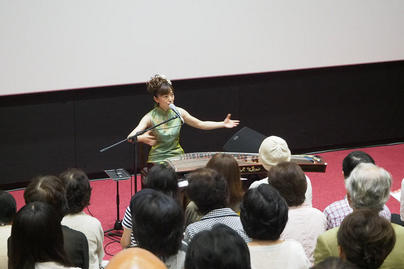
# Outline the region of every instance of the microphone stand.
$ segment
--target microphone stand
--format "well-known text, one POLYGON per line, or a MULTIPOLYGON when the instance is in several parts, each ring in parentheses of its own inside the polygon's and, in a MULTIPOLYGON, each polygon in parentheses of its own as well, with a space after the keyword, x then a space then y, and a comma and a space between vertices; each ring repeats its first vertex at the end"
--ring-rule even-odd
MULTIPOLYGON (((138 132, 134 135, 130 137, 117 142, 109 146, 103 148, 99 150, 100 153, 104 152, 120 144, 129 140, 129 141, 133 141, 135 143, 134 148, 134 159, 133 170, 135 185, 135 194, 138 190, 137 181, 137 146, 136 141, 137 143, 137 137, 164 124, 177 118, 180 118, 178 114, 176 112, 176 115, 162 122, 148 128, 144 130, 138 132)), ((132 187, 131 189, 131 196, 132 194, 132 187)))

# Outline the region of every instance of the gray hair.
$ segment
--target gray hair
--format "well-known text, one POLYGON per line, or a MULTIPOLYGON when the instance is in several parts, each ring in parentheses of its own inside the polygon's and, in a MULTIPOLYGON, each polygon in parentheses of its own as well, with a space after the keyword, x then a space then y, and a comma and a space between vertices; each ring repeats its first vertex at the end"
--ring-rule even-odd
POLYGON ((347 179, 346 182, 346 188, 349 195, 350 195, 351 205, 354 209, 363 208, 368 208, 382 210, 390 195, 390 190, 392 182, 392 177, 388 171, 371 163, 360 163, 355 168, 347 179))

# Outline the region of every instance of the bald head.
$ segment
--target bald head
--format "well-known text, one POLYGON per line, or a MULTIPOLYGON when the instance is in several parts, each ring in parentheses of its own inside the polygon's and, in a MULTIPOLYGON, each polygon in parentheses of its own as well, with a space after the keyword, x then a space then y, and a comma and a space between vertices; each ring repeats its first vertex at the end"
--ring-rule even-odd
POLYGON ((139 248, 129 248, 121 251, 112 258, 105 269, 167 269, 164 263, 153 254, 145 249, 139 248))

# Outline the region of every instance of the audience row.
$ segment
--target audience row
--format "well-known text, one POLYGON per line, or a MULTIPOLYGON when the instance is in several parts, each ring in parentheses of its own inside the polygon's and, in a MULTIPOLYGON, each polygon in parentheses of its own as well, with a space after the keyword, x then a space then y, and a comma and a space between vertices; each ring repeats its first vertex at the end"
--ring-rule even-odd
MULTIPOLYGON (((247 191, 243 190, 240 179, 240 171, 236 160, 229 154, 216 154, 206 166, 191 173, 186 178, 188 185, 185 192, 186 204, 178 187, 178 177, 172 169, 162 164, 152 166, 143 183, 143 189, 132 197, 122 223, 124 228, 121 243, 124 250, 113 257, 106 268, 130 268, 135 264, 140 268, 198 269, 203 268, 382 268, 404 268, 404 227, 389 221, 395 218, 397 223, 401 222, 399 215, 392 214, 385 204, 389 197, 392 180, 391 175, 384 169, 376 165, 372 157, 361 151, 351 152, 343 161, 342 169, 346 192, 344 199, 334 202, 322 212, 312 206, 312 194, 311 181, 297 164, 290 162, 291 153, 286 143, 282 138, 271 136, 264 140, 259 150, 260 161, 268 172, 268 177, 252 184, 247 191)), ((9 193, 0 191, 0 236, 5 239, 0 248, 0 267, 8 268, 97 268, 105 267, 103 244, 103 231, 99 220, 82 212, 90 202, 91 188, 86 174, 78 169, 70 169, 57 176, 43 176, 35 178, 27 187, 24 193, 26 205, 17 212, 15 201, 9 193)))

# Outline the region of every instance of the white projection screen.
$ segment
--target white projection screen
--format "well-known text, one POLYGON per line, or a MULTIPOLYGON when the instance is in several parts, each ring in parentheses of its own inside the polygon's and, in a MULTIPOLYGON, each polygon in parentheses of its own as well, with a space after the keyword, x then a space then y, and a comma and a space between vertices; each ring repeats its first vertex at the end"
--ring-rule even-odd
POLYGON ((182 79, 321 67, 404 60, 404 0, 398 0, 278 0, 150 0, 146 1, 132 0, 0 0, 0 95, 9 95, 91 87, 145 82, 155 73, 165 74, 172 79, 182 79))

